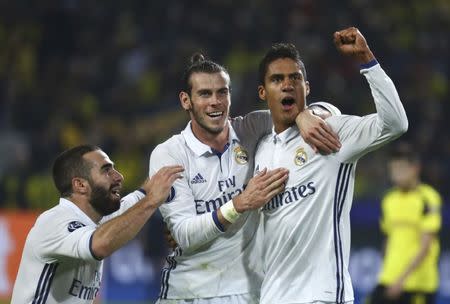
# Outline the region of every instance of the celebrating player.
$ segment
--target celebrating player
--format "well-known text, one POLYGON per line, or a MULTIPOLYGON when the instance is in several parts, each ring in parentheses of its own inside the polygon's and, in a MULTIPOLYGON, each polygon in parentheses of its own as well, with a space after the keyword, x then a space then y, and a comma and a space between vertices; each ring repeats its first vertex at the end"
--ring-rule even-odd
MULTIPOLYGON (((178 246, 167 259, 167 266, 163 269, 161 290, 159 303, 258 303, 261 278, 261 261, 257 231, 259 224, 259 213, 255 211, 283 189, 287 178, 287 170, 278 167, 271 171, 261 170, 260 174, 251 179, 253 168, 255 146, 259 138, 271 131, 272 123, 268 111, 257 111, 230 121, 228 116, 231 102, 230 79, 227 71, 221 66, 200 56, 194 56, 193 61, 185 73, 183 89, 179 95, 182 107, 189 113, 191 120, 184 131, 156 147, 151 156, 150 163, 150 175, 157 171, 161 166, 179 164, 185 168, 184 178, 174 183, 169 200, 159 208, 178 246)), ((316 143, 325 142, 330 151, 337 150, 339 146, 328 127, 324 126, 318 134, 316 143)), ((308 118, 308 110, 299 115, 299 124, 305 123, 308 118)))
POLYGON ((61 195, 58 205, 48 210, 39 216, 34 226, 28 234, 13 291, 12 304, 39 303, 92 303, 99 292, 102 275, 102 260, 121 247, 135 236, 158 207, 167 197, 171 186, 183 170, 181 166, 170 166, 162 168, 144 183, 143 187, 127 196, 122 203, 120 194, 123 178, 107 155, 96 146, 82 145, 65 151, 56 158, 53 168, 53 177, 56 187, 61 195), (98 226, 104 215, 112 219, 98 226))
POLYGON ((263 245, 264 277, 261 292, 261 304, 286 303, 353 303, 353 292, 348 271, 350 247, 350 211, 353 194, 355 169, 358 159, 365 154, 398 137, 407 130, 407 117, 394 85, 379 65, 361 33, 354 27, 334 33, 334 42, 340 52, 351 57, 361 64, 361 72, 369 83, 377 112, 366 116, 333 115, 326 120, 338 134, 343 148, 328 157, 314 153, 301 136, 294 120, 305 105, 305 99, 310 91, 304 66, 295 47, 289 44, 277 44, 267 53, 260 64, 260 76, 259 97, 266 101, 272 114, 275 131, 261 140, 255 158, 256 175, 262 168, 284 167, 289 169, 289 177, 285 190, 264 206, 262 223, 264 228, 263 245))

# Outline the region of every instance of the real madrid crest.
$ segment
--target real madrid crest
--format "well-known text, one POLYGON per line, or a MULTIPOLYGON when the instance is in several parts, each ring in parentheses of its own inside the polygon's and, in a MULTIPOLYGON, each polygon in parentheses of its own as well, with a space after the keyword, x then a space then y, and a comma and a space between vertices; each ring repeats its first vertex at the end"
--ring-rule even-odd
POLYGON ((297 166, 301 166, 307 162, 307 155, 304 149, 305 148, 300 148, 296 150, 296 155, 295 153, 294 161, 297 166))
POLYGON ((248 155, 247 151, 246 151, 240 146, 236 146, 238 147, 234 148, 235 159, 237 163, 242 165, 247 163, 248 161, 248 155))

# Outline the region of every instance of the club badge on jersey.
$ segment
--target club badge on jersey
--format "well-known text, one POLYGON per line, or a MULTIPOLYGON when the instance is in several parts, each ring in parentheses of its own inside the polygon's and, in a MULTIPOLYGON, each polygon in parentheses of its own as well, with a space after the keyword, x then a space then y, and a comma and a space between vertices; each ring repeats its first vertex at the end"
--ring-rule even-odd
POLYGON ((304 149, 305 148, 298 148, 296 151, 295 157, 294 158, 294 162, 297 166, 301 166, 305 164, 307 161, 307 155, 304 149))
POLYGON ((235 158, 236 162, 239 164, 243 165, 247 163, 248 161, 248 155, 247 151, 242 148, 241 146, 236 146, 238 147, 234 148, 235 158))

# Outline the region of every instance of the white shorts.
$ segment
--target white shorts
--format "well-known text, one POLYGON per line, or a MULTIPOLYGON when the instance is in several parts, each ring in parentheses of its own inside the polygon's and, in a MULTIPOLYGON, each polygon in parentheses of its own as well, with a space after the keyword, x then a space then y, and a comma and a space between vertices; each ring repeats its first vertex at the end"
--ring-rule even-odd
POLYGON ((211 298, 205 298, 181 300, 177 299, 160 299, 154 304, 259 304, 259 299, 257 296, 249 294, 241 294, 237 295, 224 296, 211 298))

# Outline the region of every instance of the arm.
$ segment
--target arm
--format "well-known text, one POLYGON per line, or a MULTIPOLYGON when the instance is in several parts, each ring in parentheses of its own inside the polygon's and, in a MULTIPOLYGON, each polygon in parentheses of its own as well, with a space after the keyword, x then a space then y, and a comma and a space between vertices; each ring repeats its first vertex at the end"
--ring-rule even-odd
POLYGON ((350 28, 333 34, 336 46, 340 52, 351 57, 361 64, 361 72, 366 78, 370 86, 371 92, 375 102, 377 113, 368 115, 363 117, 343 115, 329 118, 327 120, 339 134, 341 142, 345 143, 339 152, 341 161, 355 161, 363 155, 398 137, 406 131, 408 127, 408 123, 405 111, 399 97, 394 85, 390 79, 379 65, 361 33, 355 28, 350 28))
POLYGON ((311 104, 296 117, 296 123, 300 131, 302 137, 313 149, 316 153, 319 152, 325 155, 338 151, 341 146, 338 136, 325 121, 326 118, 335 115, 340 115, 340 110, 328 103, 324 102, 317 102, 311 104))
MULTIPOLYGON (((194 250, 200 246, 216 238, 220 235, 229 227, 230 223, 223 217, 222 208, 209 212, 201 211, 200 213, 196 208, 196 199, 189 185, 190 178, 187 173, 182 178, 175 181, 173 188, 173 195, 169 201, 161 205, 160 210, 171 234, 175 241, 184 251, 189 250, 194 250)), ((234 197, 224 205, 235 207, 238 213, 242 213, 248 210, 257 209, 268 201, 276 190, 284 188, 284 182, 287 178, 287 171, 278 169, 272 172, 268 172, 262 176, 250 181, 243 193, 234 197)), ((150 159, 150 174, 156 171, 160 166, 177 163, 183 164, 186 161, 185 167, 188 172, 189 162, 186 155, 182 156, 178 150, 172 149, 165 145, 159 145, 153 152, 150 159)))
POLYGON ((403 286, 406 280, 411 274, 422 262, 427 255, 432 244, 433 239, 436 237, 434 233, 423 233, 421 237, 421 241, 420 248, 417 254, 411 262, 400 276, 395 283, 389 286, 386 291, 388 298, 394 299, 400 296, 403 290, 403 286))
POLYGON ((145 184, 138 190, 136 190, 130 193, 121 199, 121 202, 120 209, 113 213, 109 215, 105 216, 101 219, 100 223, 104 223, 122 214, 132 207, 138 202, 145 197, 145 194, 143 188, 145 184))
POLYGON ((240 194, 219 208, 217 214, 219 222, 225 229, 235 222, 240 215, 244 212, 258 209, 271 200, 274 196, 283 191, 288 177, 288 170, 280 168, 270 171, 264 170, 249 180, 249 182, 245 190, 240 194))
POLYGON ((168 197, 170 188, 174 181, 180 177, 180 174, 183 170, 181 166, 173 166, 171 167, 165 167, 160 170, 145 183, 143 187, 147 195, 121 215, 103 224, 93 233, 91 245, 92 254, 98 259, 102 259, 110 255, 115 251, 120 248, 130 240, 134 238, 150 217, 164 200, 168 197))
MULTIPOLYGON (((306 109, 299 113, 296 119, 296 123, 302 136, 309 145, 317 152, 319 151, 323 154, 329 154, 338 151, 340 147, 340 145, 337 134, 330 128, 324 120, 310 111, 312 109, 306 109)), ((265 135, 271 132, 273 126, 270 111, 264 110, 266 111, 255 111, 249 113, 243 117, 239 117, 233 118, 231 122, 239 138, 245 141, 246 137, 252 139, 252 145, 256 146, 257 142, 265 135)))

